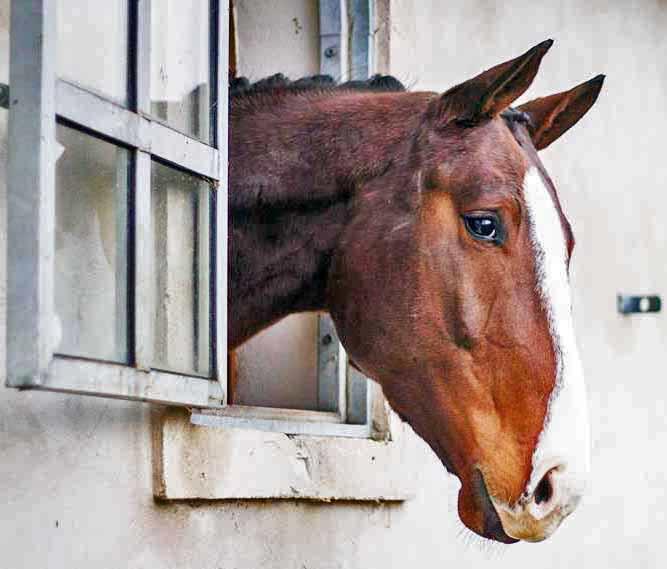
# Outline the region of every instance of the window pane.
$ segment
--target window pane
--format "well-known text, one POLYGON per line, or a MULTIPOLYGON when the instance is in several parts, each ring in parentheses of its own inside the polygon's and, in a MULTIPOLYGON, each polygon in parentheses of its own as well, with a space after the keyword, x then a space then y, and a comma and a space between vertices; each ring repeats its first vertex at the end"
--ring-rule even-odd
POLYGON ((55 350, 59 353, 122 362, 128 362, 127 246, 128 211, 127 207, 128 151, 59 124, 56 137, 63 148, 56 169, 55 285, 56 330, 60 340, 55 350))
POLYGON ((58 34, 57 53, 58 76, 62 77, 97 91, 123 103, 127 102, 128 64, 128 0, 107 0, 103 2, 86 0, 58 0, 57 5, 58 34))
POLYGON ((209 22, 209 0, 193 0, 187 3, 180 0, 163 0, 151 3, 151 89, 152 113, 176 129, 209 143, 210 96, 209 75, 209 47, 210 43, 209 22))
POLYGON ((201 375, 210 375, 209 339, 210 326, 209 299, 209 200, 210 186, 205 182, 193 176, 154 162, 152 166, 152 212, 154 233, 155 277, 156 295, 154 364, 157 368, 201 375))

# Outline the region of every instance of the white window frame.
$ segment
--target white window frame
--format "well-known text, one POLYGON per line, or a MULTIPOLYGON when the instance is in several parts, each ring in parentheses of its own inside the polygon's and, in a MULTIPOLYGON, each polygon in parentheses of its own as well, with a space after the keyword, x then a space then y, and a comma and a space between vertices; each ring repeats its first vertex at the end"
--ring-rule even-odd
MULTIPOLYGON (((8 197, 8 257, 7 386, 218 409, 226 404, 227 308, 227 104, 216 105, 214 141, 219 141, 218 147, 196 140, 154 119, 150 113, 150 32, 151 0, 134 0, 129 3, 129 38, 137 43, 127 48, 134 58, 129 67, 136 69, 135 105, 121 106, 113 100, 56 76, 57 32, 57 0, 11 0, 8 197), (129 364, 117 364, 54 354, 54 263, 56 124, 58 120, 128 148, 134 157, 134 281, 127 284, 134 289, 134 361, 129 364), (214 321, 212 379, 153 370, 153 309, 155 300, 152 283, 151 161, 155 158, 212 182, 215 194, 215 242, 210 274, 215 286, 212 301, 214 321)), ((228 0, 211 1, 211 13, 217 20, 211 27, 211 63, 217 73, 212 89, 225 102, 227 94, 228 0)))

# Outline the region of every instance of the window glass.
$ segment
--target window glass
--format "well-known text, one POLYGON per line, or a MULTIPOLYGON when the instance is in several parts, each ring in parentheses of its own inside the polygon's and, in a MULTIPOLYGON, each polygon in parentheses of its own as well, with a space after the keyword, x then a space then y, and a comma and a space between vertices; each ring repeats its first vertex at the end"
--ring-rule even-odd
POLYGON ((107 0, 103 1, 77 0, 57 0, 58 37, 57 48, 57 67, 59 76, 106 95, 122 103, 127 103, 128 65, 128 0, 107 0))
POLYGON ((209 0, 193 0, 187 3, 180 0, 152 1, 151 11, 151 112, 157 117, 176 129, 209 143, 210 98, 209 33, 209 0))
POLYGON ((210 185, 196 177, 155 162, 152 166, 152 212, 154 235, 154 266, 156 299, 155 304, 155 326, 154 367, 178 372, 210 375, 209 335, 210 331, 209 286, 209 211, 210 185))
POLYGON ((128 211, 127 206, 128 168, 128 151, 65 126, 57 125, 58 157, 56 174, 55 275, 56 349, 58 353, 122 362, 128 362, 127 247, 128 211))

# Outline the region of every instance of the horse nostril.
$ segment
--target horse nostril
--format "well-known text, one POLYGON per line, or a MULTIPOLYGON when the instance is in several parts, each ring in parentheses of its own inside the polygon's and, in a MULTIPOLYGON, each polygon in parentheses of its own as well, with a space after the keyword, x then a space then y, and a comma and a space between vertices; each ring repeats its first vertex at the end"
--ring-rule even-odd
POLYGON ((553 486, 551 480, 551 471, 548 471, 537 486, 534 493, 534 499, 535 503, 539 505, 539 504, 549 502, 553 495, 554 491, 553 486))

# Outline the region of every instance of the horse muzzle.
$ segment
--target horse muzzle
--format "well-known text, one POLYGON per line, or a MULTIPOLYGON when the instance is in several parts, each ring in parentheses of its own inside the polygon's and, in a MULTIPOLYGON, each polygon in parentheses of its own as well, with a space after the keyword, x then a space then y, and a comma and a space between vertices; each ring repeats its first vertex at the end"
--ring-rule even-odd
POLYGON ((575 510, 582 497, 583 490, 575 477, 569 476, 566 467, 558 465, 548 469, 533 490, 524 494, 517 503, 511 506, 491 497, 492 502, 505 534, 514 539, 532 542, 540 542, 551 536, 560 525, 565 518, 575 510))

